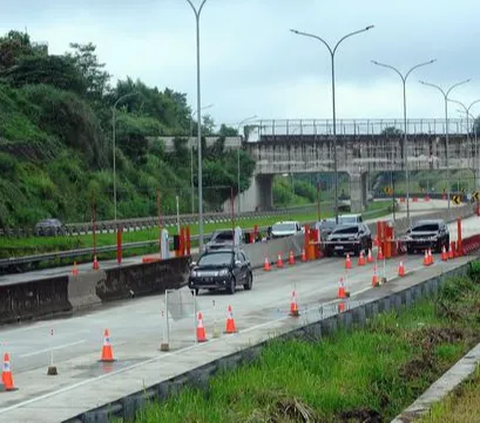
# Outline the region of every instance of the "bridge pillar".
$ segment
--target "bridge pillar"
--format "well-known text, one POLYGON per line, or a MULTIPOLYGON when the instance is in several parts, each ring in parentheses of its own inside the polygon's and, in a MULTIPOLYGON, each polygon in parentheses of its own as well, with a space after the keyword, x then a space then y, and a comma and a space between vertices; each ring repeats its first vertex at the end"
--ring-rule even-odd
POLYGON ((241 212, 254 211, 267 211, 273 209, 273 175, 265 175, 253 175, 249 189, 240 195, 241 212))
POLYGON ((367 203, 367 173, 350 173, 350 186, 351 208, 351 212, 359 213, 364 211, 367 203))

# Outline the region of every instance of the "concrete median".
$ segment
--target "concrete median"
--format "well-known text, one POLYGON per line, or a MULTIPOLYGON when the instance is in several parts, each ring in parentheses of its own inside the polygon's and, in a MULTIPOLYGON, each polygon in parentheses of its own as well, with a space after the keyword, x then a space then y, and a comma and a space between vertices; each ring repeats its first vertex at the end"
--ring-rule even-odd
POLYGON ((101 300, 96 293, 96 286, 102 281, 106 279, 106 275, 105 271, 88 271, 90 272, 80 274, 76 276, 69 275, 68 280, 68 298, 72 306, 73 311, 77 311, 95 306, 101 304, 101 300))
POLYGON ((12 284, 5 284, 0 287, 0 297, 3 299, 0 302, 0 323, 3 324, 23 321, 37 318, 50 316, 60 313, 72 312, 72 307, 68 299, 68 276, 60 276, 33 282, 29 282, 12 284))

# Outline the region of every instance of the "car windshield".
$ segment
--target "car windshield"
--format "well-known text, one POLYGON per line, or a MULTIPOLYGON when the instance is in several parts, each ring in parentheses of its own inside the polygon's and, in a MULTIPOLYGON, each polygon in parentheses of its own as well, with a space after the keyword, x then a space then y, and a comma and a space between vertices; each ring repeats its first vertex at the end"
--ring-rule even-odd
POLYGON ((349 227, 340 228, 335 230, 334 233, 335 234, 354 234, 359 232, 359 228, 356 226, 347 226, 349 227))
POLYGON ((232 258, 233 253, 225 252, 226 253, 221 253, 209 254, 202 256, 198 262, 198 265, 203 266, 226 266, 231 264, 232 258))
POLYGON ((336 226, 336 222, 334 221, 325 221, 321 222, 321 227, 324 228, 332 228, 336 226))
POLYGON ((343 224, 356 223, 357 221, 357 217, 355 216, 340 216, 339 219, 339 224, 343 224))
POLYGON ((273 225, 272 230, 273 231, 295 231, 296 229, 296 228, 295 224, 291 223, 284 223, 280 224, 277 224, 273 225))
POLYGON ((218 233, 213 237, 213 241, 232 241, 233 239, 233 232, 231 231, 223 231, 218 233))
POLYGON ((411 230, 414 232, 433 232, 438 231, 439 227, 439 225, 435 223, 431 223, 433 224, 424 224, 416 226, 411 230))

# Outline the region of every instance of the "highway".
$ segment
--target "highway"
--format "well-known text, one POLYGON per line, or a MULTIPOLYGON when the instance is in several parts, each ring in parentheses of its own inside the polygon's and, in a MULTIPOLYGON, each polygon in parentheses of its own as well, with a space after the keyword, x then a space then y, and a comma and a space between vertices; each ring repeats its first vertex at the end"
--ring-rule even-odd
MULTIPOLYGON (((4 275, 0 276, 0 284, 18 283, 66 275, 70 274, 72 270, 72 266, 63 266, 22 273, 4 275)), ((420 216, 424 214, 447 208, 447 202, 442 200, 432 200, 428 202, 422 201, 410 204, 410 209, 413 216, 420 216)), ((123 259, 121 266, 126 266, 141 263, 144 256, 135 256, 123 259)), ((104 269, 115 268, 119 266, 115 260, 105 260, 100 262, 100 267, 104 269)), ((400 210, 394 215, 398 219, 406 217, 406 208, 404 203, 399 204, 400 210)), ((90 270, 92 269, 92 263, 84 263, 78 265, 79 272, 90 270)), ((389 214, 381 219, 388 220, 393 219, 393 214, 389 214)), ((366 221, 368 223, 375 222, 376 219, 366 221)), ((198 252, 198 249, 193 249, 192 253, 198 252)))
MULTIPOLYGON (((10 354, 17 391, 0 393, 0 422, 22 421, 29 422, 55 421, 49 410, 43 409, 43 399, 48 398, 51 406, 66 391, 75 388, 76 395, 89 395, 89 384, 97 384, 98 377, 106 383, 110 375, 114 376, 119 370, 150 363, 162 356, 159 347, 163 339, 163 327, 164 297, 159 295, 119 302, 69 318, 62 318, 6 327, 0 330, 2 350, 10 354), (114 354, 118 361, 107 366, 99 363, 103 332, 107 327, 110 331, 114 354), (54 362, 59 372, 59 376, 46 376, 52 350, 54 362), (41 409, 50 419, 30 415, 32 407, 41 409), (20 416, 26 420, 16 420, 20 416)), ((235 295, 201 293, 197 299, 198 309, 203 311, 207 337, 211 338, 215 327, 224 339, 222 334, 228 305, 232 306, 239 332, 253 331, 279 319, 287 314, 292 290, 296 289, 301 313, 336 300, 339 278, 346 276, 343 258, 332 258, 273 270, 270 274, 260 271, 255 273, 253 290, 249 292, 239 289, 235 295)), ((177 354, 188 354, 195 345, 193 314, 178 321, 170 320, 170 347, 177 354)), ((405 256, 387 261, 385 271, 388 279, 395 277, 400 259, 404 261, 407 271, 417 276, 434 271, 439 272, 457 262, 442 263, 437 256, 435 266, 427 268, 422 266, 422 256, 405 256)), ((347 286, 354 294, 371 289, 372 265, 357 268, 354 261, 354 270, 348 274, 347 286)), ((61 403, 55 405, 55 413, 76 413, 77 402, 68 406, 61 403)), ((478 232, 480 217, 474 217, 464 221, 465 230, 478 232)), ((117 385, 113 385, 107 395, 115 395, 117 385)), ((383 269, 381 265, 377 273, 383 277, 383 269)), ((87 404, 92 398, 84 398, 87 404)))

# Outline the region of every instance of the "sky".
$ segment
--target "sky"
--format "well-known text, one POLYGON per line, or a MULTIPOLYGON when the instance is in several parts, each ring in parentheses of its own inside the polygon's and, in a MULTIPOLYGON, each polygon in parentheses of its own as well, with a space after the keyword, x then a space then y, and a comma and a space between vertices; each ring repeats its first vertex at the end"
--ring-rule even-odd
MULTIPOLYGON (((236 124, 254 114, 260 119, 331 119, 332 113, 330 53, 320 41, 290 33, 291 28, 317 35, 333 45, 346 34, 373 25, 373 29, 350 38, 340 44, 335 57, 337 119, 378 119, 399 118, 403 117, 402 80, 393 71, 373 65, 371 59, 397 67, 402 73, 421 62, 436 58, 437 62, 414 71, 407 80, 407 109, 409 118, 444 118, 444 100, 439 90, 419 84, 420 79, 448 88, 456 82, 471 78, 471 82, 453 90, 450 97, 468 104, 480 97, 480 55, 477 48, 480 33, 478 0, 207 0, 200 17, 201 45, 201 77, 202 105, 214 104, 208 111, 218 123, 236 124)), ((196 43, 194 14, 186 0, 18 0, 14 2, 3 0, 0 18, 0 32, 4 33, 11 29, 27 30, 33 41, 48 42, 50 54, 60 54, 68 50, 70 42, 95 43, 100 62, 105 62, 115 81, 129 76, 161 89, 168 87, 187 94, 189 104, 196 109, 196 43)), ((455 104, 449 110, 452 117, 460 117, 455 104)), ((480 115, 480 103, 472 108, 473 114, 480 115)), ((197 6, 201 0, 191 0, 197 6)))

